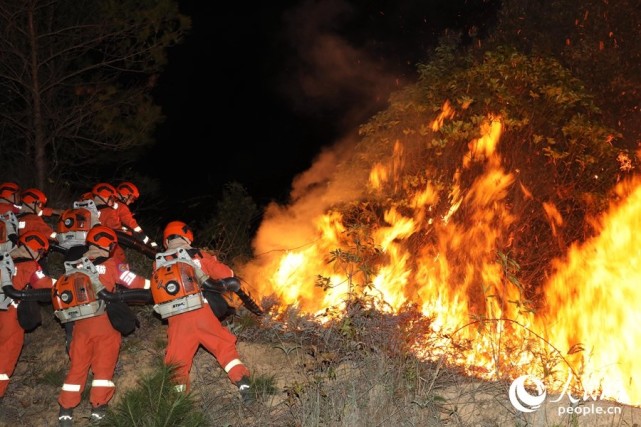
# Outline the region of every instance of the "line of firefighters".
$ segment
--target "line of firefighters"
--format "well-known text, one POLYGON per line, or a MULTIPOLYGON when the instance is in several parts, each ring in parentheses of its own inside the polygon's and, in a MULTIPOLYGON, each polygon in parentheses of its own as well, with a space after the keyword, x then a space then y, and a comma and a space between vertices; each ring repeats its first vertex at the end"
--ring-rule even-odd
POLYGON ((16 183, 0 183, 0 339, 4 349, 0 356, 0 400, 5 395, 24 343, 24 333, 39 326, 40 302, 51 303, 56 317, 66 331, 66 348, 71 363, 57 399, 59 407, 58 426, 73 426, 73 409, 79 405, 90 370, 93 375, 90 393, 91 419, 98 421, 106 415, 109 403, 115 392, 113 377, 119 354, 122 336, 135 331, 136 319, 128 305, 153 303, 154 311, 167 321, 167 345, 164 362, 173 368, 176 390, 186 392, 190 390, 190 373, 194 357, 200 345, 211 352, 239 390, 243 403, 254 401, 249 369, 241 361, 236 346, 237 338, 220 322, 234 311, 223 294, 234 291, 254 314, 263 314, 257 304, 244 292, 232 269, 207 250, 193 247, 194 233, 183 221, 171 221, 164 227, 162 249, 142 231, 129 207, 141 194, 132 182, 123 182, 117 188, 107 183, 98 183, 68 210, 48 209, 46 195, 37 188, 22 190, 16 183), (138 250, 152 259, 152 277, 148 279, 130 271, 122 245, 138 250), (64 253, 64 273, 56 280, 43 272, 44 258, 51 249, 64 253), (58 216, 54 230, 42 217, 58 216))

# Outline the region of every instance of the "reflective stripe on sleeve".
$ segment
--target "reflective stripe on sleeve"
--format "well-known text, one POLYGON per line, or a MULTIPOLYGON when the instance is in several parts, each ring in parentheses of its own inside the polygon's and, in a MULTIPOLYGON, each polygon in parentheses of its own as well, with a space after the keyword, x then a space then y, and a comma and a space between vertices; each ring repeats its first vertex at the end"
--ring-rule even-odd
POLYGON ((121 280, 128 285, 132 285, 131 284, 136 277, 136 276, 133 272, 129 271, 125 271, 119 276, 120 280, 121 280))

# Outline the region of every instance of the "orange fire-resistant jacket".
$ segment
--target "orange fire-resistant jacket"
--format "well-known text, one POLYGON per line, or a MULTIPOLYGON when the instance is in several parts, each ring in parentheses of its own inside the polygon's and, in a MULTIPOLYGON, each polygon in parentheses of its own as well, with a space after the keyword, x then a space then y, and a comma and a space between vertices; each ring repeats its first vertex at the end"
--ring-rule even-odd
POLYGON ((134 216, 129 207, 126 203, 122 202, 118 202, 115 207, 119 217, 121 225, 131 230, 134 230, 140 233, 141 229, 137 221, 134 216))
POLYGON ((8 212, 12 212, 17 215, 20 211, 20 206, 15 204, 4 201, 0 201, 0 214, 2 214, 8 212))
MULTIPOLYGON (((4 396, 10 380, 15 368, 24 344, 24 336, 25 332, 18 322, 17 309, 18 303, 14 301, 7 310, 0 310, 0 343, 2 343, 2 349, 0 352, 0 396, 4 396)), ((30 259, 14 259, 15 268, 16 266, 12 280, 13 287, 18 290, 23 290, 28 285, 35 289, 40 289, 51 288, 53 283, 52 279, 44 274, 38 262, 30 259)))
POLYGON ((111 206, 106 205, 102 205, 97 205, 99 213, 99 220, 100 224, 108 227, 114 230, 122 230, 122 224, 116 208, 111 206))
POLYGON ((36 231, 40 232, 46 236, 50 239, 56 239, 56 234, 54 230, 50 225, 46 223, 42 216, 36 214, 30 213, 25 213, 17 215, 19 223, 18 228, 19 228, 18 233, 22 234, 29 231, 36 231))
MULTIPOLYGON (((176 378, 180 390, 187 392, 190 388, 190 381, 189 377, 194 357, 200 344, 213 354, 220 365, 226 372, 231 382, 236 383, 244 376, 250 377, 249 369, 240 361, 236 346, 237 338, 227 328, 223 326, 208 305, 203 305, 201 308, 168 317, 168 326, 167 330, 168 342, 165 357, 165 364, 177 365, 176 378)), ((203 252, 199 252, 191 258, 211 279, 220 279, 233 276, 233 270, 221 262, 214 255, 203 252)))
MULTIPOLYGON (((81 395, 85 387, 89 369, 93 372, 93 379, 89 399, 93 408, 108 403, 113 397, 116 388, 112 381, 114 372, 117 363, 122 338, 120 333, 112 327, 107 313, 74 321, 73 331, 69 353, 71 364, 58 398, 58 403, 64 408, 73 408, 81 402, 81 395)), ((136 279, 127 284, 120 279, 122 272, 118 270, 118 263, 112 258, 92 260, 96 265, 100 281, 108 291, 113 292, 117 284, 122 284, 132 288, 144 288, 145 279, 130 272, 136 279)))
MULTIPOLYGON (((122 230, 122 224, 117 209, 114 207, 102 204, 97 206, 99 213, 99 223, 114 230, 122 230)), ((124 251, 120 244, 117 244, 111 256, 114 258, 121 264, 125 264, 128 270, 128 262, 124 251)))

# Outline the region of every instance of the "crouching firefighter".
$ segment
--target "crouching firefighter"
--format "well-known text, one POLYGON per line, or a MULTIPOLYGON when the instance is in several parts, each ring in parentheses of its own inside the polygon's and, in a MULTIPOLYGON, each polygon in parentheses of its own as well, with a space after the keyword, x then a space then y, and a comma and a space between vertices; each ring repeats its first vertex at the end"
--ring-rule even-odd
POLYGON ((86 241, 86 250, 79 259, 64 261, 65 272, 52 287, 52 302, 55 316, 64 324, 74 322, 69 350, 70 366, 58 398, 59 407, 59 426, 73 426, 73 410, 81 401, 81 394, 85 388, 89 370, 94 374, 89 397, 91 405, 91 420, 98 421, 105 416, 108 404, 115 392, 115 386, 112 380, 119 355, 122 334, 131 332, 130 322, 120 320, 114 314, 122 315, 122 306, 131 303, 143 304, 152 302, 148 280, 129 272, 128 289, 120 288, 122 273, 113 257, 113 251, 117 243, 117 237, 114 231, 107 226, 97 225, 88 230, 86 241))
POLYGON ((205 289, 212 288, 219 289, 226 286, 238 287, 239 283, 231 269, 213 255, 191 247, 194 238, 192 230, 182 221, 172 221, 166 225, 163 234, 163 244, 166 251, 157 254, 153 264, 151 291, 155 305, 154 310, 167 320, 168 326, 167 331, 168 341, 164 362, 169 366, 175 367, 175 380, 177 390, 187 392, 190 388, 190 372, 195 354, 201 345, 214 356, 232 383, 238 387, 243 403, 254 401, 253 392, 250 387, 250 371, 241 361, 236 347, 237 337, 228 330, 219 320, 203 295, 205 289))
POLYGON ((40 307, 37 302, 51 302, 51 290, 54 280, 44 274, 38 261, 49 249, 48 236, 36 231, 25 232, 19 237, 17 246, 9 253, 0 253, 0 280, 2 286, 0 292, 0 340, 2 347, 0 354, 0 398, 4 396, 23 348, 25 333, 34 329, 41 323, 40 307))

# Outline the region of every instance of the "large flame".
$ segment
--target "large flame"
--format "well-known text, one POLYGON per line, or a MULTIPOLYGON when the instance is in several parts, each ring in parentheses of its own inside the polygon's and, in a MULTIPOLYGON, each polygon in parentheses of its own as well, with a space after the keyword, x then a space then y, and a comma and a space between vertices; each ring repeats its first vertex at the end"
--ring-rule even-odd
MULTIPOLYGON (((242 268, 241 274, 250 282, 258 296, 277 296, 281 307, 294 306, 306 313, 314 314, 343 305, 356 291, 374 298, 380 310, 394 313, 411 304, 432 320, 426 337, 441 340, 442 346, 425 346, 419 337, 414 345, 417 356, 427 358, 442 357, 478 376, 503 379, 528 374, 546 376, 560 391, 571 376, 572 388, 589 395, 635 405, 641 404, 641 386, 634 381, 639 372, 635 344, 641 342, 641 254, 633 232, 641 229, 641 187, 632 182, 617 189, 624 202, 614 204, 598 224, 599 236, 572 247, 564 259, 551 260, 554 273, 543 285, 541 309, 535 313, 526 306, 523 291, 527 286, 514 277, 509 255, 511 238, 507 231, 516 221, 506 202, 507 192, 516 185, 514 176, 503 169, 496 149, 503 128, 499 117, 490 117, 480 130, 478 138, 470 142, 454 179, 453 191, 444 195, 428 184, 414 193, 402 208, 391 204, 384 213, 385 226, 378 226, 364 234, 373 241, 354 246, 360 227, 369 227, 366 217, 354 222, 330 207, 338 200, 354 200, 366 190, 375 193, 388 186, 397 187, 403 155, 403 143, 396 140, 389 164, 378 162, 360 180, 355 172, 347 194, 334 181, 297 198, 291 206, 270 205, 254 242, 258 258, 242 268), (460 175, 473 166, 483 169, 470 188, 461 189, 460 175), (445 216, 435 217, 431 208, 444 197, 451 207, 445 216), (372 272, 357 268, 375 257, 377 268, 372 272), (455 212, 466 208, 466 223, 456 223, 455 212), (473 343, 454 352, 446 349, 455 342, 473 343), (560 373, 559 365, 568 368, 560 373)), ((541 204, 554 234, 564 220, 552 203, 541 204)), ((446 103, 441 114, 431 125, 434 130, 454 114, 446 103)), ((533 198, 529 189, 518 183, 525 198, 533 198)), ((326 154, 319 163, 330 164, 326 154)))

